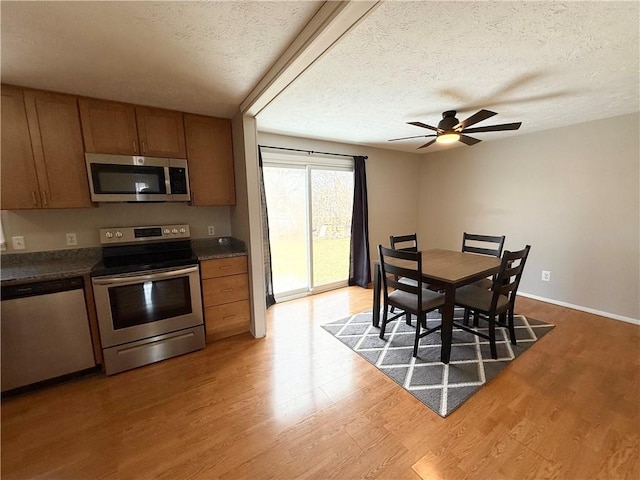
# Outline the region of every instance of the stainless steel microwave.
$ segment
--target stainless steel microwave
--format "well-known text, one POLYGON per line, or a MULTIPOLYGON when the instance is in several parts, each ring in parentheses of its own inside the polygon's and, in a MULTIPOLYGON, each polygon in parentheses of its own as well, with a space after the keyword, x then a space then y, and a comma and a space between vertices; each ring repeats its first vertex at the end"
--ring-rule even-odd
POLYGON ((186 159, 182 159, 85 153, 85 157, 90 189, 91 201, 98 202, 183 202, 190 200, 189 180, 187 163, 186 159))

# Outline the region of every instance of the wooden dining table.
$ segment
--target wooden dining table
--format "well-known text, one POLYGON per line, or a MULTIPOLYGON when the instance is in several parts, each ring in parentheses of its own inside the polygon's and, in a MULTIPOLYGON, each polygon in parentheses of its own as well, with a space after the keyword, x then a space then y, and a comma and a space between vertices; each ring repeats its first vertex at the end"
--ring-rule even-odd
MULTIPOLYGON (((455 300, 455 292, 457 288, 467 285, 497 273, 500 267, 501 259, 496 257, 441 249, 430 249, 422 251, 422 274, 424 282, 444 292, 445 302, 442 311, 442 321, 441 336, 442 340, 441 353, 441 361, 448 364, 450 360, 455 300)), ((375 262, 374 282, 373 323, 374 327, 379 327, 380 315, 380 297, 382 286, 381 270, 379 262, 375 262)))

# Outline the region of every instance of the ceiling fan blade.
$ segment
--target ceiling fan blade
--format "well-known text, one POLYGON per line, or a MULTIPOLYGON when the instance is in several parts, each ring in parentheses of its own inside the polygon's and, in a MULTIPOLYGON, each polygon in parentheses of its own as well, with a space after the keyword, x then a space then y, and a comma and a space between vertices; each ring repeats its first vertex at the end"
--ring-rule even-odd
POLYGON ((498 113, 483 109, 464 120, 460 122, 452 128, 455 130, 460 130, 484 120, 496 115, 498 113))
POLYGON ((417 148, 420 149, 425 148, 436 142, 436 139, 434 139, 430 141, 419 147, 417 148))
POLYGON ((465 135, 461 134, 459 140, 461 142, 469 146, 471 146, 477 143, 481 142, 481 140, 465 135))
POLYGON ((498 125, 494 125, 482 127, 478 127, 469 129, 465 129, 461 132, 466 133, 472 133, 489 132, 500 131, 513 130, 517 130, 521 126, 521 122, 515 122, 517 123, 502 124, 498 125))
POLYGON ((407 122, 407 123, 412 125, 421 127, 429 129, 437 132, 441 132, 441 129, 425 124, 421 122, 407 122))
POLYGON ((394 141, 410 139, 416 138, 420 138, 433 137, 438 136, 434 134, 431 134, 427 135, 422 135, 406 137, 391 139, 387 141, 394 141))

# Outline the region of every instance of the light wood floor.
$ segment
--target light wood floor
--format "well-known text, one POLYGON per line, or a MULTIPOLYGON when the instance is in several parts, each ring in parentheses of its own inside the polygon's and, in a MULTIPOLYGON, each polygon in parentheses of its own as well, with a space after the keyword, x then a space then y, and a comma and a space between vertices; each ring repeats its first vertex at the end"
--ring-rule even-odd
POLYGON ((441 418, 320 328, 320 324, 371 308, 371 291, 353 287, 278 305, 269 309, 268 336, 257 341, 247 334, 213 344, 204 350, 110 377, 99 375, 2 401, 2 478, 53 478, 58 479, 219 478, 284 479, 293 478, 508 479, 535 478, 584 479, 639 479, 639 414, 640 330, 637 326, 523 298, 518 300, 517 312, 558 326, 446 419, 441 418))

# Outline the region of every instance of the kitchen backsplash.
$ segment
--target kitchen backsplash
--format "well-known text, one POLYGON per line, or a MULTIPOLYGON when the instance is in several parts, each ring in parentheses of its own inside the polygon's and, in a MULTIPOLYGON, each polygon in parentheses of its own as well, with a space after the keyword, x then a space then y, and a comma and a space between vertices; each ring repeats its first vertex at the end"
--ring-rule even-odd
POLYGON ((177 223, 186 223, 190 225, 192 238, 213 238, 209 235, 208 226, 214 226, 214 237, 228 236, 232 235, 230 223, 230 208, 226 206, 214 207, 196 207, 180 203, 173 204, 165 203, 141 204, 116 203, 112 204, 102 204, 98 207, 82 209, 53 209, 1 211, 1 217, 6 245, 5 253, 19 253, 100 246, 98 229, 107 227, 128 226, 163 225, 177 223), (23 237, 25 249, 19 250, 14 249, 14 237, 23 237), (76 235, 77 245, 67 245, 67 236, 70 232, 76 235))

